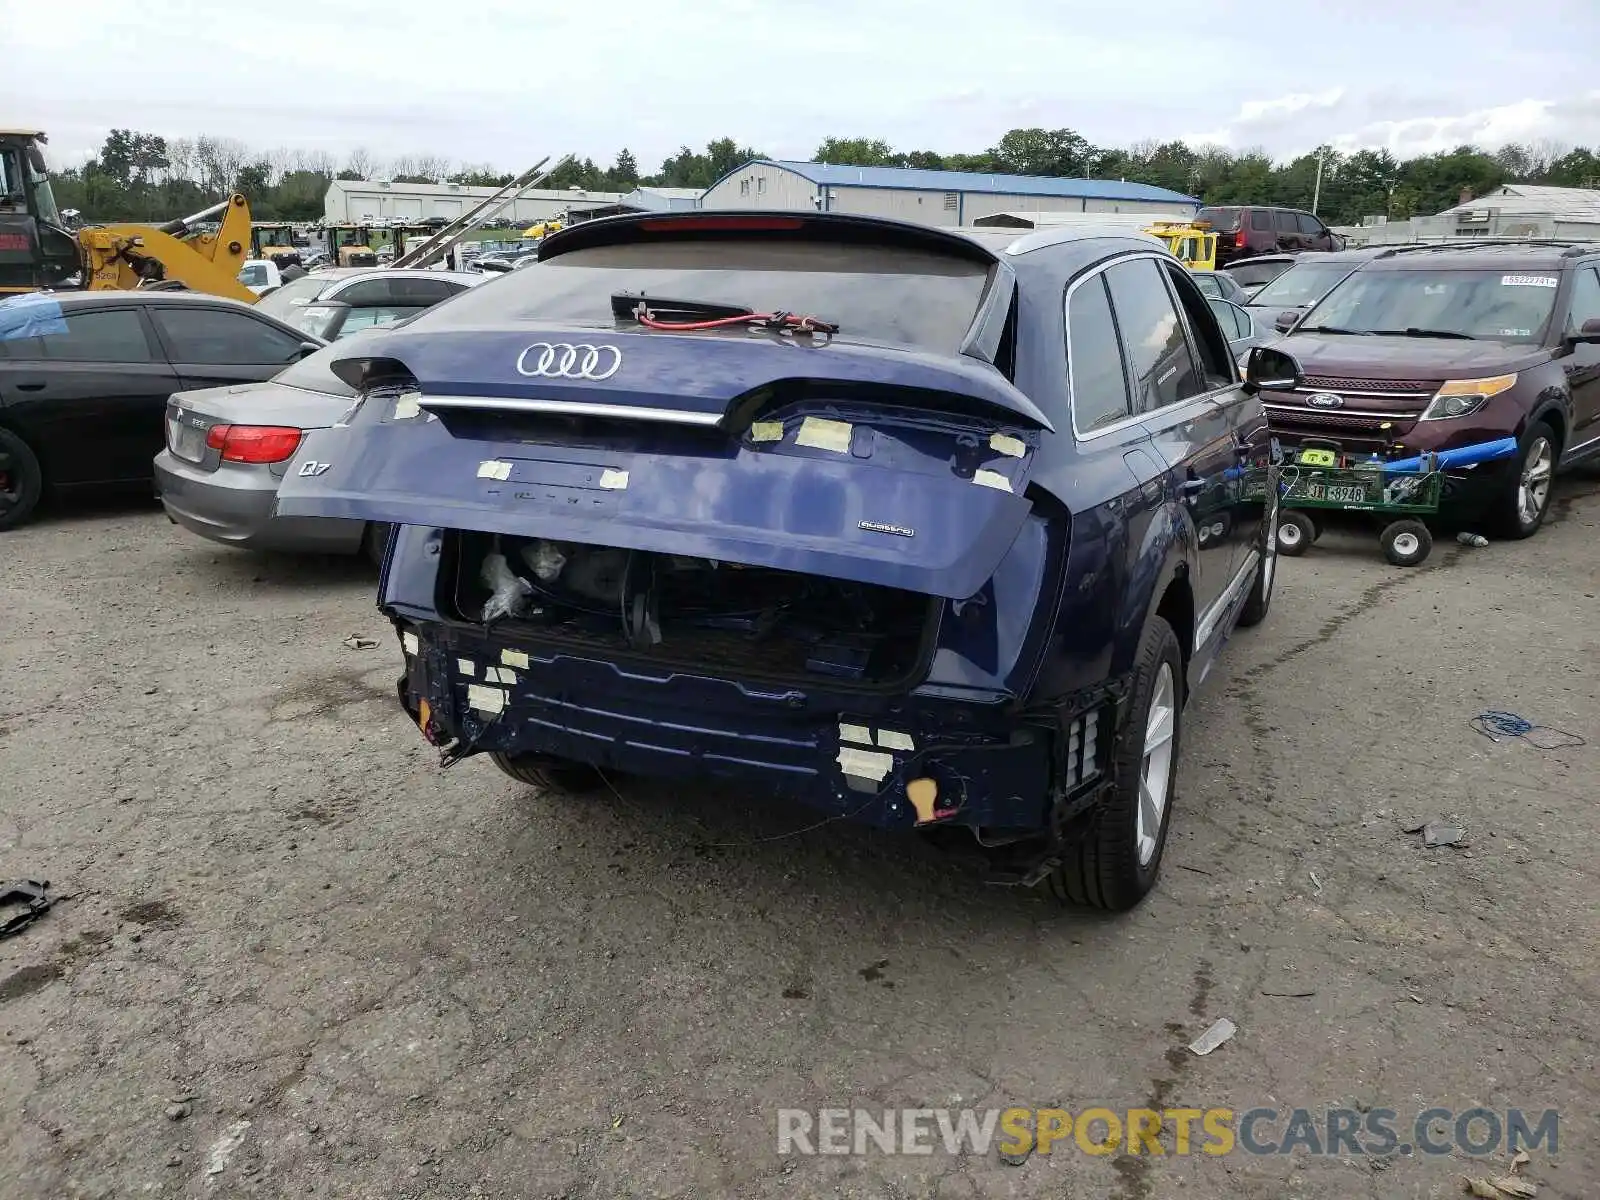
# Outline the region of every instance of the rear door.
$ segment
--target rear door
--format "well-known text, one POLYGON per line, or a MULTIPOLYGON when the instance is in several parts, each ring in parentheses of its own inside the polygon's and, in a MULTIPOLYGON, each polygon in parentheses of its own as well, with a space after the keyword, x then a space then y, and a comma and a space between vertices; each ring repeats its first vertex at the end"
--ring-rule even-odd
MULTIPOLYGON (((1568 449, 1594 448, 1589 444, 1600 438, 1600 345, 1578 343, 1562 361, 1572 398, 1573 426, 1568 449)), ((1600 277, 1594 265, 1585 265, 1574 273, 1569 310, 1565 328, 1568 336, 1575 336, 1586 321, 1600 319, 1600 277)))
POLYGON ((1233 372, 1224 364, 1199 359, 1188 332, 1189 319, 1180 312, 1179 301, 1168 282, 1167 273, 1182 269, 1150 256, 1113 264, 1105 274, 1128 365, 1135 412, 1147 418, 1143 423, 1175 492, 1191 520, 1198 554, 1194 590, 1198 616, 1213 610, 1222 600, 1238 566, 1238 532, 1235 528, 1238 469, 1243 458, 1229 411, 1213 399, 1216 392, 1233 386, 1233 372))
POLYGON ((47 480, 58 486, 150 479, 153 459, 163 444, 163 417, 168 397, 177 389, 177 376, 155 351, 139 306, 123 304, 99 309, 55 306, 59 316, 41 325, 35 336, 8 338, 0 334, 0 395, 9 421, 25 433, 40 451, 47 480))
POLYGON ((163 304, 150 306, 150 313, 165 348, 166 355, 187 390, 268 379, 304 355, 305 338, 240 309, 218 306, 163 304))
POLYGON ((1277 247, 1286 252, 1297 252, 1305 248, 1305 240, 1301 232, 1297 213, 1292 210, 1280 209, 1272 211, 1277 247))

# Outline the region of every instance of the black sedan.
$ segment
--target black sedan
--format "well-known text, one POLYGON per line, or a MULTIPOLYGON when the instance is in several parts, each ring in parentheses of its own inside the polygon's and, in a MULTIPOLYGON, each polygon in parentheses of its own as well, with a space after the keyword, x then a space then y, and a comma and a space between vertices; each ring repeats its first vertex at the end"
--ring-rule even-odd
POLYGON ((0 300, 0 531, 21 523, 32 513, 44 491, 151 483, 153 457, 163 447, 166 403, 173 392, 265 380, 324 343, 238 302, 185 291, 96 292, 33 294, 0 300))

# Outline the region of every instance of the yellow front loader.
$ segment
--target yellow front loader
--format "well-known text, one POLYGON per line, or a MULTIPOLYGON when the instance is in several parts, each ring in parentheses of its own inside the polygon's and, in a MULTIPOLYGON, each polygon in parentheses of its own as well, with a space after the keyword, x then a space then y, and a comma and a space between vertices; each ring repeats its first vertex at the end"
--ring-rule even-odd
POLYGON ((236 278, 249 253, 251 232, 250 210, 245 196, 236 193, 221 203, 195 214, 157 226, 117 224, 83 228, 77 235, 84 266, 84 287, 91 290, 125 290, 162 283, 254 304, 257 296, 236 278), (220 215, 221 226, 215 233, 198 230, 198 223, 220 215))

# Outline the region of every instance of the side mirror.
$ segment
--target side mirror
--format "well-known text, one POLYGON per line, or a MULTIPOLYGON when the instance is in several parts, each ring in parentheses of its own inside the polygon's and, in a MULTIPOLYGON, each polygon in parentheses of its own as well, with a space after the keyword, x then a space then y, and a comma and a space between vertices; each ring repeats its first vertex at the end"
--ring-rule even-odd
POLYGON ((315 353, 323 347, 317 343, 303 340, 300 344, 300 352, 298 357, 302 359, 310 355, 315 353))
POLYGON ((1600 318, 1591 318, 1584 321, 1576 335, 1571 336, 1568 340, 1574 344, 1600 344, 1600 318))
POLYGON ((1302 314, 1299 310, 1287 310, 1279 313, 1274 320, 1274 328, 1282 333, 1288 333, 1299 320, 1302 314))
POLYGON ((1285 391, 1296 389, 1303 382, 1303 372, 1299 363, 1291 355, 1272 347, 1255 346, 1251 349, 1244 372, 1246 389, 1253 394, 1262 390, 1285 391))

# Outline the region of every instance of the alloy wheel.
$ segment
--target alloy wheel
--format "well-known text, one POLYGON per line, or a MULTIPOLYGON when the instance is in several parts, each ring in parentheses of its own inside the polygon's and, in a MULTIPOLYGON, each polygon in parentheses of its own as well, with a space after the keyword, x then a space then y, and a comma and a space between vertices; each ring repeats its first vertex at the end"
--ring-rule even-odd
POLYGON ((1553 450, 1548 438, 1538 436, 1531 442, 1524 457, 1517 493, 1518 516, 1525 528, 1539 523, 1547 503, 1553 472, 1553 450))
POLYGON ((1154 857, 1159 841, 1171 784, 1173 743, 1177 718, 1177 688, 1171 663, 1163 661, 1158 668, 1148 713, 1140 777, 1136 829, 1136 844, 1140 866, 1147 866, 1154 857))

